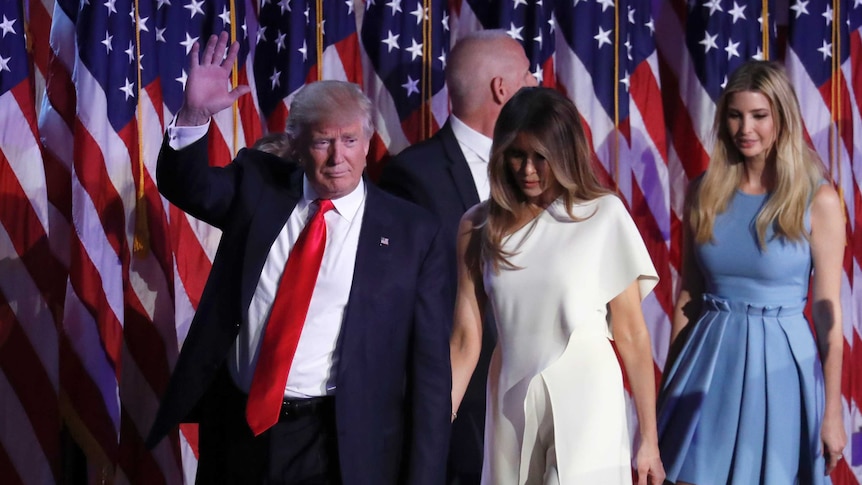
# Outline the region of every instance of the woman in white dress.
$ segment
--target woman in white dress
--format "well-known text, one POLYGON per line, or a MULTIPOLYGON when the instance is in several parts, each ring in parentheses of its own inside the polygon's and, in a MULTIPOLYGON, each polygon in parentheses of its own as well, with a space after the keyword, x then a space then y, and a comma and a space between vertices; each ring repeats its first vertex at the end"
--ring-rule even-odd
POLYGON ((631 441, 622 372, 609 338, 613 338, 625 366, 638 418, 640 445, 635 456, 639 484, 661 484, 665 478, 657 446, 654 369, 650 340, 639 303, 659 281, 642 239, 620 199, 601 186, 591 168, 589 147, 575 106, 559 92, 543 88, 523 88, 505 105, 496 124, 490 164, 491 199, 470 209, 461 220, 458 243, 459 283, 451 345, 453 376, 453 411, 457 409, 479 356, 484 311, 494 311, 499 336, 489 372, 482 484, 628 484, 632 482, 631 441))

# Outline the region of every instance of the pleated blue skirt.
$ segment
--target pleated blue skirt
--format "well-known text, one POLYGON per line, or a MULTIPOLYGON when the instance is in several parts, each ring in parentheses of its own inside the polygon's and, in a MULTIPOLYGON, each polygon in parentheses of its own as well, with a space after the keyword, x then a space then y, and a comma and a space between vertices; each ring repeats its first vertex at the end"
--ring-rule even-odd
POLYGON ((820 429, 824 405, 823 375, 815 339, 803 314, 803 304, 761 306, 721 299, 708 295, 704 299, 704 309, 672 367, 664 378, 658 401, 659 445, 668 480, 690 482, 698 485, 723 484, 753 485, 831 484, 824 474, 825 463, 820 450, 820 429))

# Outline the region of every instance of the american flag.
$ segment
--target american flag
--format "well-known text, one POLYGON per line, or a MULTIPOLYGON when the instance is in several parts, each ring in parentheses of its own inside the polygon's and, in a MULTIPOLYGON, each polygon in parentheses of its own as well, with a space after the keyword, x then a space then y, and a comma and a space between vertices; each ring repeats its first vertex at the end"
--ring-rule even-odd
MULTIPOLYGON (((444 123, 448 113, 448 101, 443 71, 449 49, 449 13, 443 0, 367 0, 361 21, 361 45, 365 90, 374 103, 377 111, 377 136, 372 147, 374 160, 378 161, 390 153, 397 153, 411 144, 429 137, 444 123)), ((383 167, 379 164, 372 164, 368 169, 374 179, 383 167)))
POLYGON ((190 483, 194 480, 197 436, 194 427, 185 427, 150 453, 141 445, 196 306, 221 233, 161 200, 151 177, 164 129, 181 105, 190 46, 226 29, 242 46, 232 84, 250 84, 253 92, 213 119, 209 138, 211 163, 221 165, 265 132, 282 131, 291 96, 304 84, 321 78, 359 82, 377 107, 377 128, 368 171, 373 180, 390 154, 431 135, 445 120, 449 111, 443 71, 448 50, 464 35, 478 29, 499 28, 523 44, 536 79, 567 94, 580 109, 601 178, 624 198, 649 248, 663 282, 644 303, 658 372, 664 364, 679 262, 682 204, 686 183, 707 168, 715 101, 729 73, 747 58, 785 59, 802 103, 807 130, 844 199, 849 223, 843 294, 845 346, 844 378, 845 416, 851 442, 833 479, 837 485, 859 484, 862 479, 862 294, 858 282, 862 275, 862 119, 862 0, 392 0, 32 0, 28 2, 0 1, 0 261, 0 389, 4 425, 0 429, 0 483, 53 483, 69 473, 58 433, 62 426, 85 454, 87 482, 190 483))
POLYGON ((792 1, 789 14, 787 67, 798 93, 808 93, 800 96, 802 113, 808 136, 824 163, 828 174, 842 198, 847 218, 847 233, 848 245, 845 252, 842 297, 843 326, 845 339, 842 392, 845 423, 848 427, 849 445, 833 476, 836 483, 857 483, 862 470, 862 375, 862 343, 859 338, 862 333, 862 282, 859 278, 862 247, 859 243, 862 218, 862 195, 860 191, 862 176, 862 154, 859 143, 862 139, 859 104, 862 93, 859 37, 862 24, 862 2, 813 0, 803 1, 792 1))
MULTIPOLYGON (((561 40, 556 51, 558 83, 569 95, 581 111, 596 158, 600 175, 610 187, 615 187, 627 203, 650 251, 661 280, 670 283, 678 263, 669 257, 670 245, 669 189, 666 144, 662 112, 656 98, 660 91, 654 39, 654 21, 649 1, 614 2, 565 2, 557 6, 556 17, 561 40)), ((644 311, 652 333, 658 370, 663 362, 672 307, 672 285, 667 284, 658 287, 644 302, 644 311)))
POLYGON ((356 27, 356 17, 353 1, 340 1, 322 2, 310 0, 262 0, 260 10, 260 27, 257 32, 254 71, 259 82, 257 92, 260 109, 270 132, 284 131, 289 103, 296 91, 308 82, 323 79, 335 79, 361 83, 362 76, 356 27))
MULTIPOLYGON (((854 2, 848 16, 849 39, 844 48, 847 52, 841 54, 841 72, 847 87, 849 109, 844 109, 842 126, 853 130, 852 142, 850 146, 850 173, 842 172, 839 184, 843 189, 843 194, 848 213, 849 232, 847 265, 848 281, 851 287, 844 300, 850 304, 844 307, 845 323, 845 360, 843 370, 846 376, 842 385, 842 391, 848 401, 849 418, 845 418, 849 424, 851 441, 849 459, 857 484, 862 476, 862 114, 862 19, 862 3, 854 2)), ((844 483, 854 483, 849 476, 844 483)))
POLYGON ((0 432, 0 478, 9 483, 28 481, 50 483, 58 481, 61 461, 60 438, 61 421, 59 407, 59 363, 56 298, 61 294, 63 282, 55 277, 62 267, 53 256, 48 245, 50 230, 46 181, 38 139, 33 81, 33 65, 26 49, 27 19, 21 2, 0 2, 0 142, 0 275, 0 409, 2 413, 0 432))

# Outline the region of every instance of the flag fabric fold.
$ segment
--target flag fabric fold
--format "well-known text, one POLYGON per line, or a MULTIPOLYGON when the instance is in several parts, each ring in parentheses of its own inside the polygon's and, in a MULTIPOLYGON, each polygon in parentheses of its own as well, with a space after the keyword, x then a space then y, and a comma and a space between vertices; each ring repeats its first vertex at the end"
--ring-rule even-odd
POLYGON ((210 163, 220 167, 265 133, 283 131, 292 96, 307 83, 324 78, 359 83, 377 108, 368 175, 373 181, 390 156, 431 135, 444 123, 449 111, 444 73, 448 51, 465 35, 480 29, 501 29, 523 45, 539 84, 559 90, 576 102, 601 180, 622 197, 642 234, 662 281, 643 304, 659 378, 665 360, 680 267, 682 210, 686 186, 708 166, 716 101, 730 73, 747 59, 773 59, 785 63, 800 100, 806 133, 843 200, 848 236, 842 285, 845 342, 842 393, 849 442, 832 482, 838 485, 859 485, 862 480, 862 117, 862 0, 338 0, 11 0, 0 2, 0 408, 0 483, 56 483, 80 473, 90 482, 192 484, 197 458, 197 428, 186 424, 151 451, 142 445, 199 300, 221 233, 177 209, 159 196, 154 173, 164 131, 182 105, 191 46, 225 30, 241 47, 230 83, 250 85, 252 92, 212 119, 208 136, 210 163), (71 471, 63 434, 84 454, 85 466, 71 471))

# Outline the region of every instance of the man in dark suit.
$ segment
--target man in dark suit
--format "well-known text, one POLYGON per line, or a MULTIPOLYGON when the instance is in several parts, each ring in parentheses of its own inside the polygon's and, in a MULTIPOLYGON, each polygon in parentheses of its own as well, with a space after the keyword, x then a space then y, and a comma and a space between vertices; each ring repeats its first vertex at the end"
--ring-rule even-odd
MULTIPOLYGON (((439 217, 442 223, 446 249, 448 283, 454 288, 457 284, 455 245, 459 221, 465 211, 490 195, 487 167, 491 149, 493 128, 502 106, 520 87, 536 85, 536 80, 529 70, 529 62, 521 45, 501 30, 489 30, 474 33, 458 41, 447 58, 446 78, 451 104, 451 114, 446 124, 430 139, 407 148, 387 164, 378 183, 384 189, 427 208, 439 217)), ((450 452, 448 479, 451 484, 479 484, 482 464, 485 403, 485 386, 489 361, 495 343, 496 333, 493 322, 485 322, 481 357, 453 423, 450 452)), ((446 308, 449 313, 454 313, 454 297, 446 308)))
POLYGON ((439 225, 427 211, 366 184, 363 176, 372 128, 371 104, 357 86, 335 80, 308 84, 293 98, 287 128, 292 161, 254 150, 242 150, 227 168, 208 167, 205 135, 210 117, 249 91, 248 87, 226 88, 239 45, 227 46, 227 34, 210 38, 199 61, 197 44, 193 47, 184 103, 167 135, 157 165, 159 190, 176 206, 224 231, 207 284, 148 439, 152 446, 183 421, 200 422, 198 483, 437 484, 444 482, 449 430, 451 380, 447 328, 453 317, 443 310, 450 295, 444 275, 444 255, 439 225), (299 254, 316 245, 319 271, 295 270, 299 254), (304 305, 298 326, 272 333, 304 305), (263 363, 279 361, 292 352, 287 373, 273 372, 280 367, 263 363), (281 347, 288 332, 297 335, 292 347, 281 347), (310 285, 310 296, 300 305, 297 295, 310 285))

